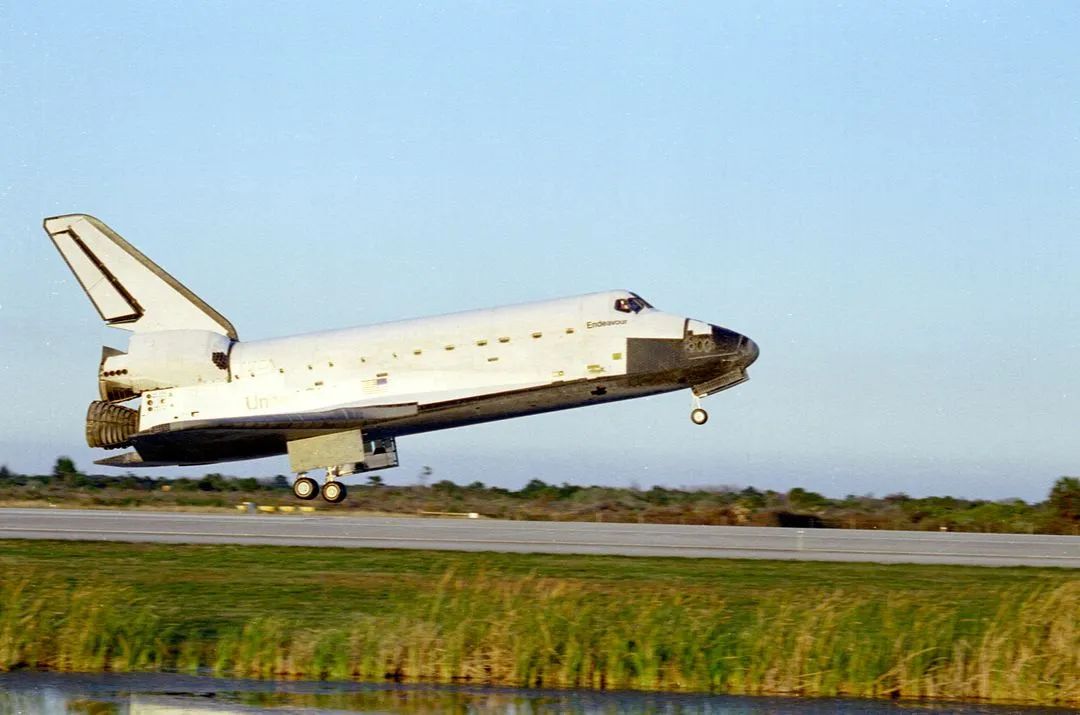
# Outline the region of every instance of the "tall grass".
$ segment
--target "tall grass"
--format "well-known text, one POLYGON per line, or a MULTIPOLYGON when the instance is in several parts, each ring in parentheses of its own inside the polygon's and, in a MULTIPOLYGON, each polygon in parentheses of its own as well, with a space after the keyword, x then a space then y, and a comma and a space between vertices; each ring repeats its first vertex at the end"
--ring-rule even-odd
POLYGON ((305 618, 255 615, 240 624, 208 628, 198 613, 175 611, 166 619, 159 605, 130 590, 92 582, 74 582, 41 573, 0 575, 0 670, 27 667, 74 671, 173 669, 265 678, 393 679, 548 686, 822 696, 911 697, 1080 705, 1080 580, 999 588, 997 612, 974 614, 952 603, 928 600, 925 593, 898 590, 881 598, 852 587, 816 590, 797 587, 764 589, 752 603, 731 604, 713 590, 673 589, 655 584, 633 589, 572 579, 497 574, 458 576, 452 569, 417 593, 408 608, 381 614, 350 611, 346 604, 314 604, 305 618))

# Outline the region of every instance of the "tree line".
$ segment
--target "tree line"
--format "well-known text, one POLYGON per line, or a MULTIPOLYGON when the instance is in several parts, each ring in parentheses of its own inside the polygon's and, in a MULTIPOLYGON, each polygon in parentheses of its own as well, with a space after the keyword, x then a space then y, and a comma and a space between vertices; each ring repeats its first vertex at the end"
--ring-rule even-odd
MULTIPOLYGON (((1045 501, 1030 503, 1020 499, 988 500, 941 496, 913 497, 900 492, 883 496, 850 494, 836 499, 798 486, 785 492, 749 487, 683 488, 654 486, 649 489, 548 483, 536 477, 519 489, 488 485, 478 479, 463 485, 446 479, 427 484, 431 470, 425 467, 416 485, 390 487, 376 474, 368 475, 361 485, 350 485, 350 500, 337 508, 400 513, 439 512, 474 512, 494 518, 550 520, 793 526, 808 528, 848 528, 936 530, 1021 533, 1080 534, 1080 477, 1062 476, 1053 483, 1045 501)), ((60 457, 49 475, 26 475, 0 465, 0 503, 48 502, 87 506, 180 506, 231 507, 242 501, 270 504, 294 504, 290 478, 283 474, 270 477, 232 477, 212 472, 199 477, 111 476, 84 474, 69 457, 60 457)))

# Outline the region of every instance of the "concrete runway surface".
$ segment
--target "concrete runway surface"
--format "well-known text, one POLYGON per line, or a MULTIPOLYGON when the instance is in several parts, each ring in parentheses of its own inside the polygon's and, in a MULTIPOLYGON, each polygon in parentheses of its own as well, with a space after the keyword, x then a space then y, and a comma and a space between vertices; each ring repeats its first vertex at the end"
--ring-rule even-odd
POLYGON ((772 559, 1011 566, 1016 565, 1080 568, 1080 536, 1056 536, 719 526, 697 526, 576 522, 536 522, 471 519, 294 514, 217 514, 35 508, 31 509, 0 509, 0 538, 53 539, 103 541, 287 545, 645 556, 772 559))

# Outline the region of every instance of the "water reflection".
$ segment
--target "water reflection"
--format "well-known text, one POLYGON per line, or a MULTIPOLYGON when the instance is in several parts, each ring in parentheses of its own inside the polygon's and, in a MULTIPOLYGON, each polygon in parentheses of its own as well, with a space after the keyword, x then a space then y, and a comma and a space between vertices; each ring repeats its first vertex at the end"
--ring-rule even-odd
POLYGON ((38 673, 0 673, 0 715, 28 715, 74 713, 85 715, 156 715, 301 712, 322 714, 340 712, 427 714, 443 713, 521 715, 560 713, 598 715, 612 713, 680 715, 686 714, 739 715, 744 713, 809 714, 840 713, 983 713, 992 714, 1046 712, 1051 710, 949 704, 933 705, 851 700, 768 698, 658 694, 648 693, 523 690, 519 689, 380 684, 246 681, 163 674, 125 674, 81 675, 38 673))

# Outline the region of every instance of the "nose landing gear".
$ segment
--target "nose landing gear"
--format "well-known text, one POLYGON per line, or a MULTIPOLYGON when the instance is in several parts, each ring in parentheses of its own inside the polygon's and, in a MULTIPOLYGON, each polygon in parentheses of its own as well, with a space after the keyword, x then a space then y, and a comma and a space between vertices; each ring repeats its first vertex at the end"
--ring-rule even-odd
POLYGON ((700 396, 694 394, 692 397, 693 408, 690 414, 691 421, 696 425, 703 425, 707 422, 709 417, 707 412, 701 406, 700 396))

